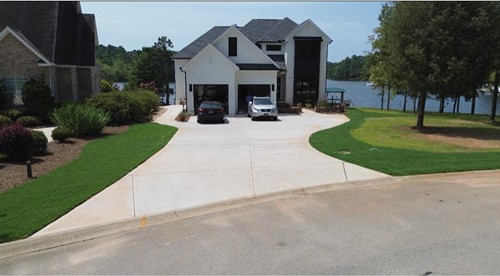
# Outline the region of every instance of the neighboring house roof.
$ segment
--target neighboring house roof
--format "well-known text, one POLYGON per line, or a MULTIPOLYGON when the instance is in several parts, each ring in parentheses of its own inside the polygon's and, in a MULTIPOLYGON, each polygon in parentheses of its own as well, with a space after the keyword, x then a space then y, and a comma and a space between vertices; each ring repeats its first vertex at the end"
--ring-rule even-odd
POLYGON ((0 30, 10 27, 23 36, 26 40, 43 54, 49 61, 57 64, 72 65, 95 66, 95 47, 97 34, 95 24, 95 18, 91 15, 85 15, 81 14, 80 2, 20 1, 10 1, 8 2, 0 1, 0 30))
POLYGON ((286 17, 283 19, 254 19, 247 23, 240 31, 247 36, 253 43, 262 42, 281 42, 285 40, 286 36, 296 28, 298 24, 286 17))

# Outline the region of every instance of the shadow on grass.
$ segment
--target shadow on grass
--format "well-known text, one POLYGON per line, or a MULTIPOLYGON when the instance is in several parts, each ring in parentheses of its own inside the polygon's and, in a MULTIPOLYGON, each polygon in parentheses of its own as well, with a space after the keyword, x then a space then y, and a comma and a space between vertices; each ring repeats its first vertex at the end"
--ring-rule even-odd
POLYGON ((483 140, 500 140, 500 129, 496 129, 480 127, 425 127, 422 129, 417 130, 415 127, 411 127, 412 130, 417 131, 423 134, 435 134, 453 138, 473 138, 483 140))

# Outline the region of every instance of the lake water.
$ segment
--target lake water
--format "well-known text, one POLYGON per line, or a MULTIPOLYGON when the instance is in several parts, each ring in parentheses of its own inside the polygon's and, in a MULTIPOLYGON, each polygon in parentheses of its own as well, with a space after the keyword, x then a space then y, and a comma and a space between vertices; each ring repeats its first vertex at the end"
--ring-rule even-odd
MULTIPOLYGON (((327 87, 335 87, 345 89, 344 100, 350 100, 355 107, 380 108, 381 102, 380 90, 367 85, 367 82, 363 81, 343 81, 327 80, 327 87)), ((491 94, 484 95, 479 95, 476 100, 475 114, 489 114, 491 110, 491 94)), ((390 109, 394 109, 403 110, 404 96, 398 95, 390 99, 390 109)), ((439 101, 429 97, 426 102, 426 111, 439 111, 439 101)), ((471 101, 467 102, 461 96, 460 107, 460 113, 470 113, 471 109, 471 101)), ((444 111, 451 113, 453 109, 454 100, 447 99, 445 103, 445 107, 444 111)), ((413 111, 413 100, 409 96, 407 99, 407 111, 413 111)), ((497 113, 500 112, 500 96, 497 102, 497 113)), ((384 109, 386 109, 387 99, 387 90, 384 99, 384 109)))

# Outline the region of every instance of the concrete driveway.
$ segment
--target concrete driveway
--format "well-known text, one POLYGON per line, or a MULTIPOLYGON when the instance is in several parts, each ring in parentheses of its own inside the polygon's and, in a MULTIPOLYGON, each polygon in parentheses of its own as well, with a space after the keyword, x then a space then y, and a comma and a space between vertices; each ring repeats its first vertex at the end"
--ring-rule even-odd
POLYGON ((174 118, 181 111, 181 106, 169 106, 167 112, 156 121, 160 123, 175 126, 180 129, 167 146, 120 180, 58 220, 34 235, 36 236, 131 218, 185 209, 231 200, 249 198, 272 193, 328 184, 387 177, 387 175, 335 159, 318 152, 309 145, 308 139, 311 134, 319 130, 336 126, 349 121, 344 115, 325 115, 307 111, 300 115, 281 115, 278 121, 252 121, 246 117, 228 117, 225 124, 198 124, 193 116, 188 123, 175 122, 174 118))

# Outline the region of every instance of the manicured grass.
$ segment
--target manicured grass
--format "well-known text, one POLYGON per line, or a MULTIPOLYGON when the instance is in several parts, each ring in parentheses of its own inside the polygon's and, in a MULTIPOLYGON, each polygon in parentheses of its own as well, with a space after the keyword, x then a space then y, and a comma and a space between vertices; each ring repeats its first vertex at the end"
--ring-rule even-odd
POLYGON ((388 174, 396 176, 448 172, 477 170, 496 169, 500 168, 500 147, 491 146, 487 148, 473 147, 469 144, 461 145, 456 140, 452 143, 442 138, 437 140, 432 138, 429 134, 441 133, 452 139, 469 138, 476 138, 478 142, 495 143, 500 139, 500 127, 487 124, 488 117, 479 115, 426 114, 425 125, 429 127, 423 133, 412 129, 416 121, 415 115, 396 111, 382 111, 363 109, 350 109, 347 114, 351 121, 340 126, 315 133, 310 138, 310 144, 321 152, 339 159, 388 174))
POLYGON ((102 138, 88 143, 82 150, 81 157, 37 179, 18 187, 0 194, 0 242, 5 242, 25 238, 39 230, 85 201, 125 175, 166 145, 176 132, 176 128, 153 123, 132 125, 126 132, 102 138))

